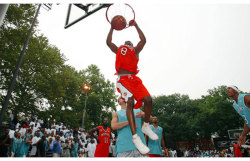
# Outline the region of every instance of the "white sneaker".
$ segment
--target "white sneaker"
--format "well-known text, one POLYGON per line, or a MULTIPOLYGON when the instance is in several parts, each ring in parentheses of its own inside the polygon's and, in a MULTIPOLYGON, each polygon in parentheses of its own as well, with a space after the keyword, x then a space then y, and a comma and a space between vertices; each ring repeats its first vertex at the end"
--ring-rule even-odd
POLYGON ((148 125, 145 125, 145 122, 142 127, 141 131, 146 135, 152 140, 157 141, 159 139, 158 135, 155 134, 150 127, 148 123, 148 125))
POLYGON ((139 136, 135 136, 137 137, 133 138, 133 140, 132 140, 135 146, 142 155, 145 155, 149 153, 150 151, 150 150, 147 146, 143 144, 139 136))

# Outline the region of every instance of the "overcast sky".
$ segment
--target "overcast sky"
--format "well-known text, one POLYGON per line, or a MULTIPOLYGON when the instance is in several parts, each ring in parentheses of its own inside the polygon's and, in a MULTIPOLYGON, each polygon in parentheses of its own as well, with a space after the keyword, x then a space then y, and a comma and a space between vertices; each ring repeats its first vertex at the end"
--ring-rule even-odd
MULTIPOLYGON (((237 85, 241 91, 250 91, 250 29, 250 4, 230 4, 222 3, 218 4, 194 3, 157 3, 157 1, 152 4, 148 3, 129 3, 134 8, 137 23, 146 36, 147 42, 140 55, 139 67, 140 71, 138 75, 142 80, 146 87, 153 96, 166 95, 177 93, 189 95, 191 99, 199 98, 203 95, 208 95, 207 90, 223 85, 237 85)), ((50 43, 58 47, 68 60, 66 63, 74 67, 78 70, 85 69, 92 64, 96 64, 105 78, 115 83, 116 79, 115 72, 115 54, 106 46, 106 39, 111 25, 107 21, 105 15, 106 10, 103 9, 90 16, 67 29, 64 29, 65 22, 68 5, 66 2, 59 5, 53 5, 52 10, 48 11, 41 9, 38 19, 40 32, 48 38, 50 43)), ((114 31, 113 38, 113 42, 118 46, 123 44, 125 40, 130 40, 136 45, 139 41, 139 37, 134 26, 121 31, 114 31)), ((72 10, 79 18, 82 11, 73 6, 72 10)))

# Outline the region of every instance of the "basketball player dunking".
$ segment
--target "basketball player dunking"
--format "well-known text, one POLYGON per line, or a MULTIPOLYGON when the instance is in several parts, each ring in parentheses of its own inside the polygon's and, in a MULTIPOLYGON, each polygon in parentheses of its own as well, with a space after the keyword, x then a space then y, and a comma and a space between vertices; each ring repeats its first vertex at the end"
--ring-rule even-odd
POLYGON ((98 144, 97 144, 95 152, 94 157, 108 157, 109 155, 109 149, 111 133, 111 129, 108 126, 108 120, 109 119, 105 118, 103 120, 103 125, 101 126, 99 126, 91 130, 90 131, 90 132, 92 136, 95 134, 93 134, 96 130, 98 137, 98 144))
POLYGON ((142 107, 144 102, 145 117, 145 121, 142 128, 142 132, 148 136, 153 140, 158 140, 158 136, 152 131, 149 125, 150 116, 152 111, 152 99, 149 93, 143 84, 140 78, 135 75, 138 73, 137 66, 139 59, 139 54, 143 48, 146 42, 146 39, 143 33, 135 21, 130 21, 130 25, 135 27, 139 35, 140 41, 135 48, 130 41, 126 41, 124 45, 123 45, 118 48, 112 41, 113 30, 112 25, 107 38, 107 44, 110 49, 116 54, 116 61, 115 66, 118 76, 117 82, 116 86, 119 93, 121 93, 121 96, 125 101, 127 105, 126 115, 128 120, 133 137, 133 142, 135 146, 141 154, 148 154, 150 151, 148 147, 142 143, 141 139, 136 133, 136 127, 133 109, 137 109, 142 107), (137 102, 134 106, 134 98, 137 102))

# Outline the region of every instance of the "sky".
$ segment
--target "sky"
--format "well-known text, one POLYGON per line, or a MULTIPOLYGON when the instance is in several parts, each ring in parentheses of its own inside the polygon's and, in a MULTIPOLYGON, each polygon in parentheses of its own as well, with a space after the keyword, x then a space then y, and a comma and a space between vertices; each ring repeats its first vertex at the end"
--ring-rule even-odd
MULTIPOLYGON (((245 92, 250 92, 250 76, 249 72, 250 52, 250 4, 236 3, 202 3, 195 2, 189 3, 181 1, 166 3, 157 0, 152 3, 134 2, 129 3, 133 8, 135 12, 135 20, 145 35, 147 42, 140 54, 140 60, 138 66, 140 70, 138 75, 152 96, 169 95, 176 93, 189 95, 191 99, 201 98, 202 95, 207 95, 208 89, 212 89, 222 85, 236 85, 241 90, 245 92)), ((105 78, 115 83, 117 76, 114 75, 115 71, 115 54, 113 54, 106 44, 107 35, 110 29, 110 25, 107 21, 105 15, 106 9, 103 9, 75 24, 67 29, 64 28, 68 7, 68 3, 65 2, 58 5, 54 4, 49 12, 42 8, 38 17, 39 25, 39 32, 44 34, 48 39, 50 43, 58 47, 67 59, 66 64, 73 66, 77 70, 86 69, 89 65, 93 64, 97 65, 105 78)), ((121 31, 114 31, 113 38, 113 42, 118 46, 122 45, 126 40, 131 40, 136 45, 139 41, 139 37, 135 27, 130 27, 121 31)), ((73 6, 71 20, 81 16, 84 12, 73 6)))

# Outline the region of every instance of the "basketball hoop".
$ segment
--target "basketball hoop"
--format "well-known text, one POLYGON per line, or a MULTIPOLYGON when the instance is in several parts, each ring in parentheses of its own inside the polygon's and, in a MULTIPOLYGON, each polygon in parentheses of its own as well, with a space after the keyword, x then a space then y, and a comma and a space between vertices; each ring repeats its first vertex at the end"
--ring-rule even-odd
POLYGON ((129 23, 131 20, 135 20, 135 13, 132 7, 128 4, 113 4, 109 6, 106 11, 106 16, 107 20, 111 25, 111 23, 112 20, 115 16, 120 15, 124 17, 126 21, 126 25, 125 28, 126 28, 130 27, 129 23))

